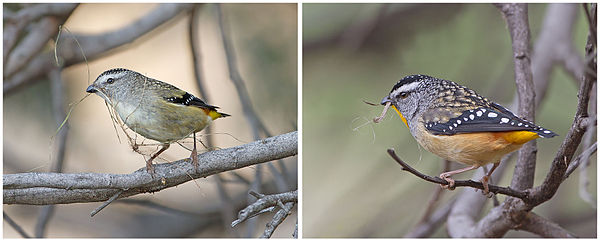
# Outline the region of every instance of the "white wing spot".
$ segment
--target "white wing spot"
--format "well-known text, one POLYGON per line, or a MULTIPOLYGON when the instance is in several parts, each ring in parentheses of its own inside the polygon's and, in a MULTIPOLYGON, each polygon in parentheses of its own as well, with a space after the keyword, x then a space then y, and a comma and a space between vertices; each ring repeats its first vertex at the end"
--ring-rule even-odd
POLYGON ((469 118, 472 120, 474 120, 474 115, 472 114, 468 116, 470 117, 469 118))
POLYGON ((494 118, 498 116, 496 113, 492 112, 488 113, 488 115, 489 118, 494 118))
POLYGON ((482 111, 477 111, 476 113, 478 117, 482 116, 483 112, 482 114, 482 111))
POLYGON ((507 118, 501 118, 501 122, 499 123, 508 123, 509 121, 509 119, 507 118))
POLYGON ((545 133, 552 133, 548 130, 544 130, 546 131, 542 131, 545 133))

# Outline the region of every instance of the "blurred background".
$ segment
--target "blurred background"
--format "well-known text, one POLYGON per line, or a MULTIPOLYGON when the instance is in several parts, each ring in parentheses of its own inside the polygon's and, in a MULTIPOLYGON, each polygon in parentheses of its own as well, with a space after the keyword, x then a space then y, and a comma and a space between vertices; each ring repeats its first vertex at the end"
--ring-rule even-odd
MULTIPOLYGON (((160 8, 177 8, 172 18, 138 38, 123 45, 102 53, 85 53, 94 60, 67 64, 60 74, 64 88, 61 98, 65 108, 84 97, 86 88, 103 71, 118 67, 134 70, 147 76, 170 83, 204 99, 200 94, 195 76, 189 37, 190 19, 195 7, 197 52, 201 57, 199 64, 209 98, 208 103, 220 107, 220 111, 233 115, 212 123, 213 148, 227 148, 255 141, 252 129, 244 114, 237 91, 230 79, 215 4, 164 5, 154 4, 80 4, 71 11, 46 18, 34 19, 13 36, 10 35, 21 20, 18 12, 36 5, 28 3, 3 4, 4 15, 5 55, 7 39, 16 39, 15 51, 29 33, 38 30, 51 36, 51 40, 42 42, 39 48, 39 56, 51 58, 52 62, 58 23, 66 20, 59 44, 58 59, 82 58, 73 36, 95 36, 130 26, 143 29, 138 20, 160 8), (66 53, 66 49, 76 49, 75 53, 66 53)), ((297 157, 292 157, 259 169, 255 166, 197 180, 155 193, 135 196, 113 203, 93 218, 88 214, 102 203, 57 205, 44 233, 48 237, 257 237, 265 230, 264 226, 272 217, 272 213, 258 216, 231 229, 230 225, 239 210, 249 204, 248 188, 265 194, 278 193, 297 189, 297 157), (285 174, 283 186, 274 182, 273 168, 285 174)), ((247 87, 252 106, 273 136, 297 130, 297 4, 222 4, 221 8, 227 32, 234 48, 240 73, 247 87)), ((17 86, 11 84, 38 69, 26 66, 13 73, 7 73, 6 68, 13 59, 5 57, 3 113, 3 174, 26 172, 49 172, 57 155, 57 139, 51 139, 59 125, 53 109, 53 87, 45 73, 17 86)), ((132 151, 124 135, 119 131, 119 141, 103 99, 93 94, 74 107, 68 122, 68 135, 62 171, 66 173, 130 173, 145 166, 144 157, 132 151)), ((3 210, 32 236, 43 206, 4 205, 3 210)), ((154 162, 169 162, 189 157, 191 152, 177 145, 173 145, 154 162)), ((273 237, 291 237, 297 219, 295 210, 275 232, 273 237)), ((4 221, 4 238, 21 237, 4 221)), ((149 147, 143 150, 151 154, 158 147, 149 147)), ((182 143, 191 150, 191 138, 182 143)), ((83 46, 87 51, 95 46, 83 46)), ((201 140, 205 141, 208 136, 202 135, 201 140)), ((57 5, 44 8, 53 9, 57 5)))
MULTIPOLYGON (((421 172, 430 175, 439 175, 444 167, 442 160, 419 146, 395 112, 391 111, 380 124, 373 124, 371 120, 382 113, 383 106, 369 106, 362 101, 378 103, 399 79, 410 74, 425 74, 457 82, 505 106, 509 106, 515 94, 513 63, 510 37, 502 14, 491 4, 305 4, 303 8, 303 231, 304 237, 402 237, 416 225, 438 185, 426 182, 405 171, 387 154, 386 149, 394 148, 399 157, 421 172)), ((546 175, 555 153, 570 127, 576 108, 578 83, 569 72, 557 64, 548 70, 548 90, 536 113, 536 123, 559 134, 555 139, 539 139, 535 184, 539 185, 546 175)), ((596 237, 596 202, 586 203, 578 193, 580 173, 576 172, 562 184, 554 198, 532 210, 580 237, 596 237)), ((581 5, 575 5, 573 21, 567 41, 571 41, 577 54, 582 58, 588 31, 588 25, 581 5)), ((532 46, 537 45, 543 22, 550 12, 548 4, 529 4, 529 22, 531 29, 532 46)), ((597 193, 597 170, 596 155, 592 155, 588 170, 590 183, 587 189, 595 200, 597 193)), ((495 183, 502 186, 509 186, 515 161, 514 157, 508 165, 503 178, 495 183)), ((466 188, 458 188, 454 191, 444 191, 438 203, 442 206, 466 188)), ((530 233, 510 230, 507 237, 537 237, 530 233)), ((430 237, 448 237, 443 226, 430 237)), ((470 179, 474 172, 456 175, 456 179, 470 179)), ((550 31, 550 43, 558 42, 556 34, 550 31)), ((492 205, 489 201, 484 209, 484 215, 492 205)), ((465 166, 452 163, 453 170, 465 166)), ((567 19, 557 19, 558 23, 568 23, 567 19)), ((593 143, 596 139, 594 130, 591 138, 593 143)), ((506 196, 500 195, 502 202, 506 196)))

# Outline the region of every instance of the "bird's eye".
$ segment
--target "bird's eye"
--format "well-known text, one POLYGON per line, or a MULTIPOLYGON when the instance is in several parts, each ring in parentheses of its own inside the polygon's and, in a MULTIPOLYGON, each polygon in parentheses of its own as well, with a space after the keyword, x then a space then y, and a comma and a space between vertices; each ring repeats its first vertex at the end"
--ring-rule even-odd
POLYGON ((114 83, 115 80, 112 78, 108 78, 107 81, 108 84, 110 84, 114 83))
POLYGON ((404 99, 408 97, 409 95, 409 93, 407 92, 402 92, 398 95, 403 99, 404 99))

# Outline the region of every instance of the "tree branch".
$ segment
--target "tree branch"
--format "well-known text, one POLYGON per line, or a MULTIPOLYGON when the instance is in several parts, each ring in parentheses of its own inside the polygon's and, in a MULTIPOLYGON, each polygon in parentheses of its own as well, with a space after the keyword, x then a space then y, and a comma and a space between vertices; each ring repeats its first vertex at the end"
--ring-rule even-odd
POLYGON ((143 167, 132 174, 107 174, 87 173, 69 174, 47 173, 36 173, 4 174, 3 179, 3 189, 4 204, 26 204, 39 205, 105 201, 122 189, 129 189, 118 196, 121 198, 149 192, 154 192, 178 185, 188 181, 222 172, 241 168, 274 160, 296 155, 298 138, 296 131, 285 134, 250 143, 235 147, 207 152, 199 155, 199 168, 197 173, 193 165, 185 159, 169 163, 155 165, 156 173, 156 178, 152 178, 143 167))
POLYGON ((241 210, 238 214, 238 219, 232 222, 231 226, 233 227, 240 223, 245 221, 249 218, 253 217, 253 215, 258 213, 265 209, 276 206, 278 206, 278 203, 298 203, 298 194, 297 190, 283 193, 267 195, 258 194, 251 192, 255 197, 260 198, 245 208, 241 210))
POLYGON ((3 216, 4 220, 24 238, 31 238, 23 229, 20 225, 19 225, 6 214, 7 213, 3 211, 3 216))
MULTIPOLYGON (((395 153, 394 149, 388 149, 388 154, 397 162, 402 166, 402 170, 407 171, 422 179, 430 182, 439 184, 444 185, 449 185, 448 182, 438 177, 432 177, 419 172, 400 159, 395 153)), ((502 194, 522 199, 527 200, 529 195, 527 191, 520 191, 512 189, 509 187, 502 187, 496 186, 489 184, 489 192, 496 194, 502 194)), ((481 182, 476 182, 472 180, 455 180, 455 187, 463 187, 461 186, 471 187, 483 190, 483 186, 481 182)))
MULTIPOLYGON (((117 30, 95 35, 82 35, 74 34, 73 38, 64 38, 57 47, 58 55, 62 60, 64 68, 84 61, 79 48, 74 39, 78 40, 89 61, 96 59, 107 54, 108 51, 133 41, 161 25, 174 17, 184 10, 190 9, 188 4, 161 4, 151 12, 132 23, 122 28, 117 30)), ((30 60, 27 65, 10 77, 5 79, 3 86, 5 96, 22 86, 37 81, 51 69, 55 67, 54 52, 47 51, 39 54, 30 60)))
POLYGON ((577 238, 575 236, 557 224, 542 217, 532 212, 529 212, 525 220, 516 228, 521 229, 538 235, 545 238, 577 238))
MULTIPOLYGON (((519 116, 527 120, 535 122, 535 97, 533 81, 531 69, 529 44, 530 42, 530 33, 528 19, 528 9, 527 4, 494 4, 502 13, 506 21, 511 38, 513 51, 515 80, 517 88, 517 93, 519 101, 518 110, 519 116)), ((531 141, 523 145, 519 151, 511 186, 518 190, 522 190, 533 187, 535 168, 535 159, 537 150, 535 141, 531 141)))
POLYGON ((289 214, 291 214, 291 210, 295 205, 298 202, 288 202, 282 207, 278 210, 271 221, 266 224, 266 226, 265 230, 261 236, 260 238, 271 238, 272 235, 276 228, 286 219, 289 214))
MULTIPOLYGON (((466 235, 472 237, 499 237, 503 235, 516 224, 520 223, 527 218, 527 213, 536 206, 550 199, 556 192, 561 183, 567 168, 575 152, 581 141, 582 136, 587 126, 582 124, 588 122, 587 111, 590 89, 595 80, 591 73, 586 72, 580 86, 578 93, 578 104, 576 114, 574 120, 570 129, 557 152, 550 169, 543 183, 539 186, 528 190, 529 192, 529 199, 526 203, 521 200, 511 199, 507 199, 499 206, 492 208, 489 213, 476 224, 470 227, 471 228, 466 235)), ((594 47, 595 43, 591 41, 591 32, 588 36, 588 43, 586 46, 586 57, 588 68, 595 70, 596 65, 595 58, 589 56, 595 56, 594 47)), ((593 5, 594 12, 595 14, 595 5, 593 5)))

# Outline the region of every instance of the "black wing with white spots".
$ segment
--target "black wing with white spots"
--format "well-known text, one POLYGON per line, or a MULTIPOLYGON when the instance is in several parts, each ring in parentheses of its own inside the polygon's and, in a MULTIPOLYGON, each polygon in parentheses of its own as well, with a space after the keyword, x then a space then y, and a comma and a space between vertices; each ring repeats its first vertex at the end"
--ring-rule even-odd
POLYGON ((553 132, 536 125, 533 123, 518 117, 508 110, 496 103, 490 102, 490 108, 478 108, 464 111, 462 114, 443 123, 437 122, 425 123, 426 128, 435 135, 449 135, 465 133, 484 132, 520 131, 529 131, 537 133, 540 137, 549 138, 558 135, 553 132))
POLYGON ((207 109, 216 111, 218 107, 207 104, 202 100, 186 92, 182 96, 178 97, 173 97, 165 98, 166 101, 173 103, 180 104, 188 106, 194 106, 207 109))

